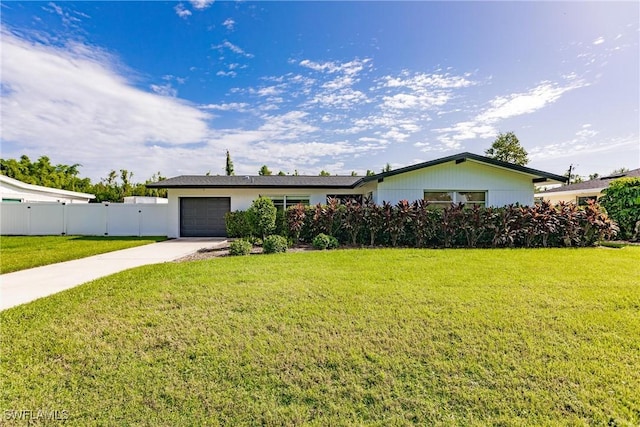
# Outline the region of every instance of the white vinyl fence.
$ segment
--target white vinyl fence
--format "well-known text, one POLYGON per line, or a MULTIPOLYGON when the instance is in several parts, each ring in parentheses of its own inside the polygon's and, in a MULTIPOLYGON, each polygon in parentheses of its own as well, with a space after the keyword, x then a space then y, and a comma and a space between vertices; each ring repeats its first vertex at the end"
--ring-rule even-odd
POLYGON ((25 203, 0 203, 0 235, 80 235, 103 236, 167 236, 168 204, 128 204, 114 203, 92 204, 25 203))

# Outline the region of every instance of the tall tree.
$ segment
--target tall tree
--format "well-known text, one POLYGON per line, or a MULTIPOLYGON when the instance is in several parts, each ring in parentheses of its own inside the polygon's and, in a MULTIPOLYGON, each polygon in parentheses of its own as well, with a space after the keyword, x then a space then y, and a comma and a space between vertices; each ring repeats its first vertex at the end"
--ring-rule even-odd
POLYGON ((319 176, 330 176, 330 173, 324 170, 321 170, 320 174, 319 172, 319 176))
POLYGON ((389 172, 393 169, 392 168, 390 164, 391 163, 386 163, 385 167, 382 169, 382 173, 389 172))
POLYGON ((371 170, 367 169, 366 174, 366 176, 372 176, 376 174, 373 170, 371 170))
POLYGON ((351 176, 353 177, 358 176, 357 172, 355 171, 351 171, 351 176))
POLYGON ((272 171, 266 166, 268 165, 263 165, 260 169, 258 173, 261 176, 268 176, 272 175, 272 171))
POLYGON ((226 164, 225 171, 227 176, 231 176, 234 175, 234 168, 233 163, 230 156, 229 150, 227 150, 226 153, 226 164))
POLYGON ((500 133, 489 149, 485 151, 485 156, 498 160, 523 166, 528 163, 528 154, 524 148, 521 145, 514 132, 509 132, 505 133, 500 133))

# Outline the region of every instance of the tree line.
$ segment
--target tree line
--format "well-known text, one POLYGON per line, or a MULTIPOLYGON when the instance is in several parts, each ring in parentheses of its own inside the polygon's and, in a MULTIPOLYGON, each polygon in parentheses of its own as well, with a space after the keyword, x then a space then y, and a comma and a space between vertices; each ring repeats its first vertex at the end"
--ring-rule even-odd
POLYGON ((146 184, 165 179, 159 172, 143 182, 133 182, 133 173, 125 169, 111 170, 106 177, 94 184, 89 178, 79 177, 80 164, 67 165, 61 164, 53 165, 48 156, 42 156, 33 162, 27 155, 23 155, 18 159, 0 159, 0 173, 11 178, 30 184, 92 194, 96 196, 95 202, 123 202, 124 197, 135 196, 167 197, 167 189, 147 189, 146 184))

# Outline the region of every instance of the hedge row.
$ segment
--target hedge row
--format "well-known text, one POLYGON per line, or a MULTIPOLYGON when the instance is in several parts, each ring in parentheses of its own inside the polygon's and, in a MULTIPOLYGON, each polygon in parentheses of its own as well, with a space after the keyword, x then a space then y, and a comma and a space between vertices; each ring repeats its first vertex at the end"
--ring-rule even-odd
MULTIPOLYGON (((330 199, 326 205, 307 206, 299 205, 290 207, 279 224, 280 233, 289 237, 295 242, 311 243, 314 237, 322 233, 335 237, 340 243, 358 246, 378 246, 443 247, 535 247, 590 246, 603 239, 613 237, 617 231, 617 226, 595 202, 583 207, 570 203, 563 203, 553 206, 546 202, 530 206, 511 205, 500 208, 474 206, 466 207, 461 204, 453 204, 443 209, 436 209, 423 200, 413 202, 401 201, 395 205, 385 202, 379 205, 366 201, 362 204, 352 200, 342 205, 337 199, 330 199)), ((244 226, 246 213, 238 211, 228 215, 227 229, 231 237, 247 237, 251 230, 244 226)))

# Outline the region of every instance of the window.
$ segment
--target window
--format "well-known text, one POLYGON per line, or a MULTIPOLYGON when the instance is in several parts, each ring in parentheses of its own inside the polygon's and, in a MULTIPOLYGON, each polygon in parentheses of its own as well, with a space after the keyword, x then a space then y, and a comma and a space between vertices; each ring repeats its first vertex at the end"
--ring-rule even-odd
POLYGON ((443 208, 448 206, 453 203, 453 204, 462 203, 466 205, 474 205, 485 206, 486 202, 486 191, 424 191, 424 199, 437 208, 443 208))
POLYGON ((334 198, 339 200, 341 204, 345 204, 350 200, 355 200, 356 202, 361 204, 363 201, 363 196, 360 194, 339 194, 335 195, 327 195, 326 199, 328 204, 330 198, 334 198))
POLYGON ((290 207, 299 204, 308 205, 310 204, 310 200, 309 196, 265 196, 270 198, 273 202, 275 206, 278 210, 285 210, 290 207))

